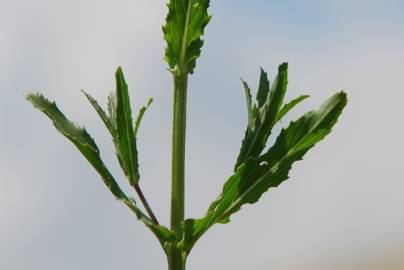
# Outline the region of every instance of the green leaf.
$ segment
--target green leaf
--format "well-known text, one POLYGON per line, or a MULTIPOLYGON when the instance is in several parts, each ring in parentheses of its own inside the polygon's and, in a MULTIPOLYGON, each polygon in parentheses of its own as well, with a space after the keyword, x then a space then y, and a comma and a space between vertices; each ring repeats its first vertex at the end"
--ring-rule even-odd
POLYGON ((257 110, 257 108, 254 103, 253 105, 251 91, 247 83, 248 82, 242 81, 244 87, 246 99, 248 116, 248 127, 250 128, 254 128, 254 121, 256 116, 257 110))
POLYGON ((48 100, 40 94, 36 93, 28 93, 26 96, 27 100, 32 103, 33 106, 41 111, 51 119, 56 129, 74 144, 83 155, 99 174, 105 184, 116 198, 124 203, 134 212, 138 219, 142 221, 155 235, 163 247, 164 248, 167 244, 169 242, 173 240, 173 233, 163 226, 154 224, 149 217, 140 210, 133 201, 129 199, 125 193, 121 189, 114 178, 104 164, 100 156, 99 149, 92 138, 85 129, 78 126, 66 118, 64 114, 59 110, 55 103, 48 100))
POLYGON ((134 133, 135 137, 137 137, 137 133, 141 122, 144 115, 144 114, 149 107, 153 101, 153 98, 150 98, 145 106, 141 107, 138 114, 135 124, 134 133))
POLYGON ((139 170, 138 157, 135 134, 134 132, 133 125, 129 94, 127 85, 121 68, 119 67, 116 72, 116 78, 117 96, 116 115, 117 131, 119 152, 122 159, 122 163, 124 171, 129 180, 130 184, 133 185, 139 181, 139 170))
POLYGON ((87 93, 83 90, 82 91, 82 92, 86 97, 94 108, 102 120, 112 136, 115 138, 116 138, 116 129, 113 124, 111 120, 111 119, 102 108, 94 98, 93 98, 87 93))
POLYGON ((269 92, 269 83, 266 72, 261 69, 260 83, 257 95, 257 105, 253 106, 258 108, 258 112, 254 115, 256 119, 250 120, 245 135, 234 169, 236 171, 239 166, 251 158, 257 158, 262 152, 271 133, 273 127, 276 122, 276 118, 283 101, 287 87, 288 73, 288 67, 287 63, 284 63, 278 67, 278 74, 269 92))
POLYGON ((239 210, 245 203, 254 204, 270 187, 276 187, 289 178, 288 174, 294 162, 302 159, 306 152, 329 133, 336 122, 347 102, 347 98, 345 92, 341 92, 334 95, 322 105, 319 109, 306 113, 296 121, 291 123, 287 128, 282 130, 274 145, 263 155, 258 158, 250 159, 239 167, 233 176, 231 176, 225 184, 222 193, 217 200, 212 203, 205 217, 200 219, 189 219, 184 222, 184 236, 181 246, 188 254, 196 242, 214 223, 224 223, 228 222, 231 215, 239 210))
POLYGON ((59 110, 54 102, 51 102, 41 95, 37 93, 30 93, 26 95, 27 100, 32 103, 34 107, 38 109, 48 116, 52 121, 57 130, 72 142, 100 175, 105 183, 117 199, 125 199, 126 197, 102 161, 100 155, 98 148, 91 136, 90 136, 85 129, 78 126, 67 119, 63 113, 59 110))
POLYGON ((164 38, 167 43, 165 54, 165 58, 171 70, 176 70, 181 69, 181 72, 190 73, 192 74, 196 64, 196 60, 200 55, 203 43, 202 39, 205 27, 211 19, 207 11, 209 6, 210 0, 170 0, 167 5, 169 10, 166 20, 166 23, 163 27, 164 38))
POLYGON ((117 129, 117 125, 116 121, 117 117, 116 113, 117 107, 117 100, 116 93, 112 91, 108 97, 108 102, 107 104, 108 108, 109 116, 111 123, 115 130, 117 129))
POLYGON ((278 113, 276 119, 275 118, 275 123, 279 122, 288 112, 301 102, 306 99, 310 97, 309 95, 302 95, 297 98, 284 105, 283 106, 278 113))
POLYGON ((117 108, 116 99, 116 94, 113 92, 109 95, 108 100, 108 107, 109 117, 105 112, 94 98, 93 98, 87 93, 82 90, 82 91, 95 109, 107 128, 111 134, 112 138, 115 148, 117 158, 121 167, 125 173, 128 171, 126 163, 124 163, 122 156, 120 152, 118 139, 116 119, 116 106, 117 108))
POLYGON ((263 68, 261 68, 260 79, 259 85, 256 98, 258 103, 258 107, 260 108, 264 105, 267 100, 268 94, 270 90, 270 85, 267 74, 263 68))

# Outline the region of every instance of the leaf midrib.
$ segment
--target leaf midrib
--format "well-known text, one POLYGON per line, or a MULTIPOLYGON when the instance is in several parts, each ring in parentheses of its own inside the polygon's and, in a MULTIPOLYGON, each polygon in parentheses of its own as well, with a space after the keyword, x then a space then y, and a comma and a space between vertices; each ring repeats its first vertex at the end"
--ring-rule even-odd
POLYGON ((183 65, 185 65, 185 60, 187 51, 187 47, 188 29, 189 26, 188 26, 190 18, 191 8, 192 8, 193 0, 189 0, 186 12, 186 16, 185 23, 183 31, 183 35, 181 44, 181 48, 180 55, 179 64, 180 68, 183 68, 183 65))

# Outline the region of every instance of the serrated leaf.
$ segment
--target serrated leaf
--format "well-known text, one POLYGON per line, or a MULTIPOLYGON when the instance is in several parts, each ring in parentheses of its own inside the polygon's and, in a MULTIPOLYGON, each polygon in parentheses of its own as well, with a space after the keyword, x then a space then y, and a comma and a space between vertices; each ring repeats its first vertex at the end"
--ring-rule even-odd
POLYGON ((115 128, 111 120, 111 119, 102 108, 94 98, 83 90, 82 91, 82 92, 86 97, 94 108, 105 125, 115 140, 116 136, 116 126, 115 128))
POLYGON ((107 107, 108 107, 109 116, 111 123, 115 130, 117 129, 117 125, 116 121, 117 115, 116 117, 117 103, 116 92, 111 92, 108 97, 107 107))
POLYGON ((55 103, 48 100, 40 94, 34 93, 30 93, 26 95, 27 99, 33 106, 41 111, 51 119, 57 130, 74 144, 82 154, 99 174, 105 184, 116 198, 124 203, 134 212, 138 219, 142 221, 155 235, 161 244, 163 248, 173 239, 173 233, 165 227, 160 225, 155 225, 148 216, 143 213, 127 196, 121 189, 114 178, 106 167, 101 158, 99 150, 93 139, 84 128, 80 127, 66 118, 64 114, 59 110, 55 103))
POLYGON ((211 18, 207 11, 209 6, 210 0, 170 0, 167 5, 169 10, 166 19, 166 23, 163 27, 164 38, 167 43, 165 54, 165 58, 171 70, 182 69, 186 73, 192 73, 196 65, 196 59, 200 56, 201 48, 203 44, 202 37, 204 34, 204 30, 211 18))
POLYGON ((100 175, 104 182, 115 196, 119 199, 123 199, 126 197, 102 161, 100 155, 98 148, 91 136, 87 132, 85 129, 80 127, 68 120, 62 112, 58 108, 54 102, 51 102, 41 95, 34 93, 30 93, 26 95, 27 100, 32 103, 34 107, 38 109, 48 116, 52 121, 57 130, 72 142, 96 170, 100 175))
POLYGON ((120 156, 122 159, 123 168, 125 173, 128 178, 131 185, 133 185, 139 181, 139 170, 138 157, 135 134, 132 123, 133 123, 128 88, 121 68, 119 67, 116 72, 116 85, 117 89, 116 96, 117 96, 116 115, 117 130, 118 144, 120 156))
POLYGON ((138 113, 138 115, 136 119, 135 125, 134 132, 135 137, 137 137, 137 133, 141 122, 144 115, 144 114, 149 107, 153 101, 153 98, 150 98, 145 106, 141 107, 138 113))
POLYGON ((263 68, 261 68, 259 87, 258 88, 257 95, 256 99, 258 104, 258 108, 260 108, 264 105, 267 100, 268 94, 270 90, 270 85, 267 74, 263 68))
POLYGON ((278 67, 278 74, 269 92, 269 83, 266 72, 261 69, 260 84, 257 96, 257 103, 258 111, 255 115, 255 119, 252 121, 253 125, 249 124, 246 130, 238 158, 234 168, 235 172, 239 166, 251 158, 256 158, 261 154, 272 131, 279 110, 283 102, 288 82, 288 68, 287 63, 284 63, 278 67))
POLYGON ((256 106, 255 105, 252 101, 252 98, 251 91, 247 83, 248 82, 242 81, 244 87, 246 100, 247 105, 248 119, 248 126, 249 128, 253 128, 254 126, 254 121, 256 116, 257 110, 256 106))
POLYGON ((108 98, 108 107, 109 117, 105 112, 94 98, 93 98, 87 93, 82 90, 82 91, 95 109, 107 128, 111 135, 115 147, 116 155, 120 165, 124 172, 128 170, 126 163, 123 162, 122 156, 120 152, 118 138, 116 120, 116 97, 115 93, 111 93, 108 98))
POLYGON ((297 105, 304 100, 310 97, 309 95, 302 95, 295 99, 294 99, 283 106, 279 111, 275 120, 275 123, 279 122, 285 115, 297 105))
POLYGON ((212 203, 206 216, 201 219, 189 219, 184 222, 184 231, 185 235, 181 244, 185 252, 189 253, 196 241, 215 223, 223 223, 228 222, 231 215, 239 210, 245 203, 254 204, 270 187, 277 187, 279 184, 288 179, 288 175, 293 163, 302 159, 306 152, 329 133, 336 122, 347 102, 347 98, 345 92, 341 92, 334 95, 322 105, 319 109, 306 113, 296 121, 291 123, 287 128, 282 130, 275 143, 265 154, 258 158, 250 159, 239 167, 234 175, 228 179, 224 186, 222 193, 216 201, 212 203))

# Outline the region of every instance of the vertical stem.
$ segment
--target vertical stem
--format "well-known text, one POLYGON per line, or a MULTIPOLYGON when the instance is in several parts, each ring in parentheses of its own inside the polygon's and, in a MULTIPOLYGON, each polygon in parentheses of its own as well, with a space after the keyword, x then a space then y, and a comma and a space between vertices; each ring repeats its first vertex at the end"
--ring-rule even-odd
POLYGON ((172 152, 172 176, 171 199, 171 229, 177 236, 176 243, 172 244, 168 253, 169 270, 185 270, 185 257, 180 249, 178 249, 176 244, 181 240, 182 232, 181 224, 184 219, 184 200, 185 196, 184 191, 185 165, 185 148, 186 126, 186 112, 187 92, 188 74, 180 72, 178 73, 174 73, 174 93, 173 116, 172 152))
POLYGON ((190 0, 187 7, 184 32, 182 37, 180 58, 175 71, 173 72, 174 86, 173 133, 172 138, 172 180, 171 203, 171 229, 175 234, 177 238, 175 242, 170 247, 168 254, 168 258, 169 270, 185 270, 186 256, 176 245, 181 239, 183 234, 181 225, 184 219, 184 214, 185 192, 184 188, 185 176, 185 149, 186 127, 187 94, 188 80, 188 73, 186 61, 188 27, 193 0, 190 0))

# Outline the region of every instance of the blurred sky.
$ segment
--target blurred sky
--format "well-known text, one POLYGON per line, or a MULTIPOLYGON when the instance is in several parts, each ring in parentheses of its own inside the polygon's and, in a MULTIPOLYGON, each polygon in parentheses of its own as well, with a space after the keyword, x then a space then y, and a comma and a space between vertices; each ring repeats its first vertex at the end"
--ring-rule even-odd
MULTIPOLYGON (((188 261, 188 269, 279 270, 404 269, 404 175, 403 171, 404 95, 404 0, 263 1, 212 0, 210 11, 214 17, 206 30, 206 45, 197 64, 196 74, 190 79, 187 151, 187 217, 200 217, 219 192, 224 181, 229 175, 238 152, 246 123, 246 111, 240 76, 256 88, 260 65, 269 71, 271 79, 282 60, 290 63, 288 100, 304 93, 313 97, 291 113, 289 120, 318 105, 337 90, 345 89, 349 95, 349 104, 332 134, 294 166, 290 180, 266 194, 257 205, 244 207, 227 226, 217 225, 198 243, 188 261)), ((66 1, 56 0, 1 0, 0 25, 0 269, 14 270, 129 269, 165 269, 165 258, 157 242, 124 206, 115 200, 71 143, 57 133, 48 120, 25 101, 22 94, 29 90, 37 90, 54 99, 69 118, 87 127, 101 149, 103 158, 126 191, 131 192, 118 167, 108 133, 79 90, 85 89, 104 104, 108 93, 114 89, 114 70, 121 64, 128 80, 133 105, 137 108, 151 96, 156 99, 142 122, 139 138, 142 186, 158 216, 166 225, 169 220, 169 190, 171 123, 171 78, 162 59, 164 47, 161 30, 166 12, 165 0, 66 1)))

